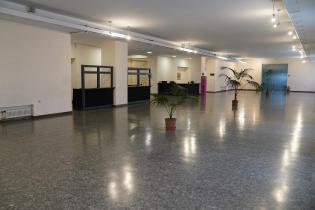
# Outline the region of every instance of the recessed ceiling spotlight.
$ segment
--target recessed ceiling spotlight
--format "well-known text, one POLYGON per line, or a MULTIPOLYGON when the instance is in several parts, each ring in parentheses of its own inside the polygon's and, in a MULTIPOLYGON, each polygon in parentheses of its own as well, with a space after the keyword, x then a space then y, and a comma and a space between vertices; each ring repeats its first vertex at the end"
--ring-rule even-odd
POLYGON ((152 54, 152 52, 150 51, 148 51, 147 54, 152 54))
POLYGON ((294 51, 296 51, 296 46, 294 44, 292 47, 293 52, 294 51))
POLYGON ((296 37, 298 36, 294 35, 292 37, 294 40, 298 38, 296 37))
POLYGON ((275 23, 274 25, 273 23, 273 28, 277 28, 278 26, 279 25, 275 23))
POLYGON ((306 60, 303 60, 302 63, 306 63, 306 60))
POLYGON ((171 57, 175 58, 178 56, 174 55, 171 57))
POLYGON ((292 36, 293 34, 292 30, 291 32, 290 30, 288 33, 289 36, 292 36))
POLYGON ((126 38, 128 40, 132 39, 131 38, 130 35, 127 35, 126 38))

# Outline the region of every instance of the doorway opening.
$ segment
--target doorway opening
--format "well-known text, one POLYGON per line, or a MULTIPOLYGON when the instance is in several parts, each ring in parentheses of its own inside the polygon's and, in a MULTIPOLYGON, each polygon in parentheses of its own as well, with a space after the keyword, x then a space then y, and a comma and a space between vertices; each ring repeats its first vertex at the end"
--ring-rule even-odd
POLYGON ((272 91, 283 91, 287 89, 288 75, 288 64, 263 64, 262 67, 262 81, 263 87, 265 90, 272 91))

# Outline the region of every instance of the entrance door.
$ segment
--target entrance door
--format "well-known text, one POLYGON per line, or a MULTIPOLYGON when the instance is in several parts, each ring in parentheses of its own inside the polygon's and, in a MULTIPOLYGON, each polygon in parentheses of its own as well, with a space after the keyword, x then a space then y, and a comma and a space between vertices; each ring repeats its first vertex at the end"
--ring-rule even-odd
POLYGON ((288 64, 263 64, 262 67, 262 80, 264 88, 265 89, 269 88, 267 89, 270 91, 282 91, 287 87, 288 75, 288 64))

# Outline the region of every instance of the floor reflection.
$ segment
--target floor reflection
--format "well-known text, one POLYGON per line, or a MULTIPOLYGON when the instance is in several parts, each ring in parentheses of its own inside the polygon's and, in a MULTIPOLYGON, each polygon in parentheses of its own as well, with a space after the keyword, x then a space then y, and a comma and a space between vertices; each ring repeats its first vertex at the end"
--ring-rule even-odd
POLYGON ((308 94, 292 93, 288 96, 271 94, 269 98, 254 92, 239 93, 239 108, 233 111, 231 106, 233 93, 223 93, 209 94, 196 105, 191 104, 180 106, 175 115, 177 119, 177 131, 165 131, 164 118, 168 116, 164 109, 152 107, 148 104, 141 104, 117 108, 74 113, 70 115, 5 124, 0 124, 0 209, 8 209, 13 204, 16 209, 148 209, 156 208, 175 209, 238 209, 312 209, 315 199, 312 174, 315 174, 313 149, 315 132, 314 126, 315 116, 311 111, 315 106, 315 98, 308 94))
POLYGON ((299 107, 296 114, 296 121, 293 128, 293 132, 291 140, 288 143, 285 147, 281 160, 281 164, 279 173, 278 177, 279 183, 275 188, 273 194, 276 201, 280 204, 284 203, 287 199, 288 195, 289 192, 290 194, 290 178, 291 172, 294 167, 296 163, 296 158, 298 155, 301 138, 301 134, 303 130, 303 112, 301 107, 299 107))
POLYGON ((184 138, 183 149, 183 153, 184 159, 186 162, 190 162, 194 161, 195 155, 196 157, 197 150, 196 137, 194 135, 190 135, 192 136, 186 137, 184 138))
POLYGON ((114 171, 110 172, 109 179, 111 180, 106 180, 106 183, 108 183, 108 193, 110 197, 113 201, 117 201, 121 198, 120 197, 124 199, 128 198, 129 195, 133 193, 134 189, 134 175, 131 166, 127 164, 128 165, 123 166, 120 171, 114 171))

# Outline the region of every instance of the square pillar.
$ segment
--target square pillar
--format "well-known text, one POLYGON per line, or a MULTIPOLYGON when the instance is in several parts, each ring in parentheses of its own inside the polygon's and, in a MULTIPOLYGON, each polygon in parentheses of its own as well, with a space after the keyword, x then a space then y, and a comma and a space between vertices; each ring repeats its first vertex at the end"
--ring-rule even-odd
POLYGON ((114 106, 119 106, 128 104, 128 48, 128 43, 123 41, 111 40, 106 40, 101 44, 102 58, 102 65, 107 66, 114 66, 114 73, 113 86, 115 87, 114 92, 114 106))

